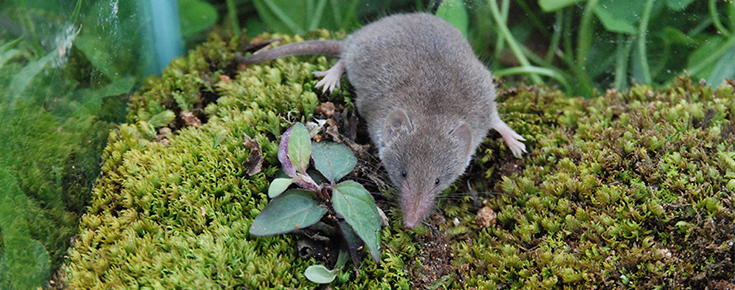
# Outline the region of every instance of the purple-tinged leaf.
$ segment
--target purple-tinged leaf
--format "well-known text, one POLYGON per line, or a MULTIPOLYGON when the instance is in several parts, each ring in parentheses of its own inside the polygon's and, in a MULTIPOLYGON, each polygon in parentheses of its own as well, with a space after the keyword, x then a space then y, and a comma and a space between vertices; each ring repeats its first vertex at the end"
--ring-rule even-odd
POLYGON ((289 159, 288 152, 288 146, 293 126, 285 131, 281 137, 281 139, 278 150, 278 158, 281 163, 283 167, 283 170, 288 176, 293 178, 296 177, 296 171, 292 163, 289 159))
POLYGON ((297 173, 297 177, 293 179, 293 183, 295 183, 301 187, 314 192, 318 192, 322 189, 321 188, 309 175, 305 174, 297 173))

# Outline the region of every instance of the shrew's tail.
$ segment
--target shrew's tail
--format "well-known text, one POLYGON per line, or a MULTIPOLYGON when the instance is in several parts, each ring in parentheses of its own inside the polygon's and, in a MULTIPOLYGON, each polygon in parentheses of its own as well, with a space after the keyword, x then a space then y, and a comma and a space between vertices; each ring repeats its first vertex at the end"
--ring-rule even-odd
POLYGON ((334 56, 340 56, 343 50, 343 43, 340 41, 331 40, 325 41, 312 40, 314 41, 305 41, 292 43, 245 57, 238 53, 237 53, 236 58, 237 62, 243 64, 253 64, 271 60, 278 58, 295 55, 324 54, 334 56))

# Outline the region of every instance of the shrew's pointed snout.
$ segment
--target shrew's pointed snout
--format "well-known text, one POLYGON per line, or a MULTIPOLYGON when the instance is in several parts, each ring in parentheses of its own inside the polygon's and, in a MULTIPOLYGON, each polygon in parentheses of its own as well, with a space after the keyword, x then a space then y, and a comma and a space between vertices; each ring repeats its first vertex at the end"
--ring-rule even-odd
POLYGON ((419 217, 416 215, 408 215, 406 211, 404 211, 404 227, 410 230, 413 230, 418 223, 423 219, 423 217, 419 217))
POLYGON ((430 212, 433 207, 434 199, 434 195, 430 193, 426 194, 417 194, 403 191, 402 196, 402 209, 404 222, 404 226, 408 229, 414 229, 418 224, 422 222, 426 215, 430 212))

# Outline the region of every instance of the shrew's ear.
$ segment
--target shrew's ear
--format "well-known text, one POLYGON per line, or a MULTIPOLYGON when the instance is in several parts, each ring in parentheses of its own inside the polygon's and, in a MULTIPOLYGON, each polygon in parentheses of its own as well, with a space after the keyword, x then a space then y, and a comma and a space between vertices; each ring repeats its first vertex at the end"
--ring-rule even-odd
POLYGON ((401 110, 395 110, 386 117, 383 128, 381 138, 383 143, 387 146, 399 136, 402 134, 410 133, 413 129, 411 125, 410 120, 406 113, 401 110))
POLYGON ((450 134, 454 139, 458 140, 460 145, 457 149, 466 154, 463 155, 469 155, 473 152, 470 152, 472 143, 472 133, 470 127, 465 122, 458 127, 451 131, 450 134))

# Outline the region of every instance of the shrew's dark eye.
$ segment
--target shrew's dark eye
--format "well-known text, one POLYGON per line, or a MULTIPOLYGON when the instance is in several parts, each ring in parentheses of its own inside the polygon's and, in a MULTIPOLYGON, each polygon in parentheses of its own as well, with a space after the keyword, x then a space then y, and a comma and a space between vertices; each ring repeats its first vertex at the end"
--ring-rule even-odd
POLYGON ((408 171, 404 170, 401 172, 401 176, 405 178, 407 176, 407 172, 408 171))
POLYGON ((435 183, 437 186, 440 182, 440 179, 435 179, 435 183))

